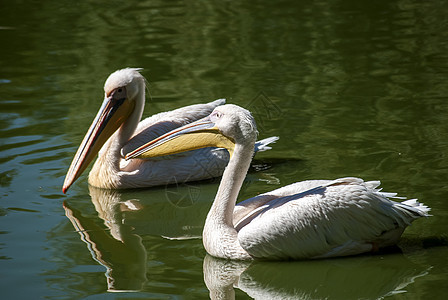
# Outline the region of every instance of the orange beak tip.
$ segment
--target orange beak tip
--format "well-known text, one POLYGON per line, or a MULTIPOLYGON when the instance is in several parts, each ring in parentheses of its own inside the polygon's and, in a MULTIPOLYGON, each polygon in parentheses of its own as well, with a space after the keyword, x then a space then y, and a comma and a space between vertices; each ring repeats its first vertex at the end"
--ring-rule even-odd
POLYGON ((64 186, 63 185, 62 191, 65 195, 68 189, 68 187, 64 186))

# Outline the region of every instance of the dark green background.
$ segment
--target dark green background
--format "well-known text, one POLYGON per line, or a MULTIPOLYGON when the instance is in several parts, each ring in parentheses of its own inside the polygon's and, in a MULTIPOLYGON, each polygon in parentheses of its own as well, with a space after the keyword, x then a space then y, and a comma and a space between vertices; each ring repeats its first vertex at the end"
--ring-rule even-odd
POLYGON ((234 1, 0 1, 0 213, 0 291, 4 298, 92 299, 115 298, 208 298, 209 292, 204 282, 203 263, 205 253, 200 239, 170 240, 165 237, 194 237, 200 235, 204 219, 220 180, 122 193, 89 192, 85 173, 64 196, 61 187, 69 163, 103 98, 102 84, 111 72, 122 67, 143 67, 150 91, 144 116, 189 104, 208 101, 223 97, 254 112, 262 138, 274 135, 281 136, 273 151, 258 154, 240 196, 242 199, 300 180, 358 176, 368 180, 381 180, 385 190, 416 198, 433 208, 433 217, 417 221, 406 231, 400 244, 401 253, 317 261, 281 263, 258 263, 245 270, 235 290, 237 298, 254 297, 267 293, 269 298, 291 296, 316 299, 370 299, 387 296, 396 299, 441 299, 448 293, 447 231, 448 225, 448 83, 448 5, 443 1, 234 1), (64 201, 68 214, 72 213, 87 231, 83 236, 76 233, 62 206, 64 201), (121 203, 128 200, 143 206, 139 212, 128 212, 121 203), (107 293, 108 288, 142 290, 125 294, 107 293))

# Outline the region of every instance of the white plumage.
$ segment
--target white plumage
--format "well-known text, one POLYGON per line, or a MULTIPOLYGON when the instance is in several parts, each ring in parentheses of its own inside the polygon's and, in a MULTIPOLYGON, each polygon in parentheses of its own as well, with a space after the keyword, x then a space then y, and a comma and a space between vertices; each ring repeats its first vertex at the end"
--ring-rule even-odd
MULTIPOLYGON (((105 97, 101 107, 78 150, 67 173, 63 188, 64 193, 81 174, 98 153, 98 157, 89 175, 89 182, 92 186, 109 189, 146 187, 206 179, 221 176, 229 158, 227 150, 214 148, 200 149, 196 151, 173 156, 168 159, 150 160, 134 159, 125 161, 122 156, 149 141, 169 131, 202 118, 210 114, 214 108, 225 103, 225 99, 220 99, 209 103, 191 105, 171 111, 160 113, 147 118, 140 122, 145 102, 145 78, 139 73, 140 69, 126 68, 115 72, 110 75, 104 85, 105 97)), ((276 136, 257 143, 256 150, 261 151, 271 149, 267 145, 278 139, 276 136)))
POLYGON ((234 148, 228 151, 233 154, 225 170, 216 196, 205 223, 203 234, 203 243, 208 253, 216 257, 232 259, 296 259, 319 258, 352 255, 373 251, 396 243, 404 230, 413 221, 423 216, 427 216, 430 209, 414 199, 397 203, 389 198, 397 196, 392 193, 385 193, 378 189, 379 181, 364 182, 362 179, 350 177, 333 180, 313 180, 295 183, 252 198, 235 205, 239 191, 249 167, 257 134, 255 122, 249 111, 234 105, 224 105, 216 108, 210 116, 176 130, 163 136, 156 141, 148 143, 143 147, 145 151, 144 156, 163 155, 157 148, 164 144, 164 149, 175 149, 176 153, 184 149, 201 148, 207 136, 216 141, 216 135, 221 135, 233 142, 234 148))
MULTIPOLYGON (((380 183, 376 181, 366 182, 358 178, 341 178, 333 181, 309 181, 296 183, 271 192, 266 195, 276 195, 278 197, 257 208, 257 213, 247 214, 236 225, 238 232, 238 240, 243 248, 253 257, 266 258, 315 258, 352 255, 370 251, 395 244, 398 240, 406 226, 410 225, 413 220, 426 215, 428 209, 415 200, 410 200, 398 203, 387 198, 392 194, 383 193, 376 189, 380 183)), ((262 194, 254 199, 249 199, 236 206, 236 210, 257 199, 266 194, 262 194)))

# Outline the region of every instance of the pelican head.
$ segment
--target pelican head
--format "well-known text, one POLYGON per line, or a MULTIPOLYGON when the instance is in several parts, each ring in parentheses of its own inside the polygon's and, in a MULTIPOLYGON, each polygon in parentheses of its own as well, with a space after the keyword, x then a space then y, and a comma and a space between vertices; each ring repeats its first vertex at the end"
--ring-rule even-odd
POLYGON ((133 151, 125 155, 125 159, 137 158, 148 158, 174 154, 191 150, 208 147, 215 147, 227 149, 232 157, 236 145, 243 144, 255 143, 258 133, 255 121, 253 117, 249 111, 236 105, 228 104, 215 108, 210 115, 202 119, 179 128, 165 134, 147 143, 133 151))
POLYGON ((101 148, 114 133, 120 128, 120 133, 118 136, 118 142, 122 145, 127 141, 134 131, 142 115, 144 104, 144 99, 145 79, 139 72, 139 68, 128 68, 116 71, 109 76, 106 81, 104 87, 105 96, 102 105, 76 153, 66 176, 62 190, 64 194, 75 180, 80 176, 90 163, 94 159, 101 148))

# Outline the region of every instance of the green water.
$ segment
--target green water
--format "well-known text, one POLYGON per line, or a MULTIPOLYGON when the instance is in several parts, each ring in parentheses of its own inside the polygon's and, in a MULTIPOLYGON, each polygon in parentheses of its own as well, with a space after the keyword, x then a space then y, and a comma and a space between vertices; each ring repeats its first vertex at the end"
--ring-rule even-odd
POLYGON ((207 298, 222 290, 226 296, 238 298, 373 299, 384 297, 396 299, 443 299, 448 292, 448 217, 448 84, 448 4, 442 1, 253 1, 227 2, 195 1, 1 1, 0 40, 0 293, 2 299, 207 298), (419 199, 432 208, 433 217, 416 221, 404 234, 397 251, 378 255, 317 261, 241 264, 217 261, 206 256, 199 236, 219 180, 119 193, 89 189, 85 173, 64 196, 61 191, 62 182, 73 155, 102 101, 102 86, 109 73, 126 66, 143 67, 151 93, 144 116, 190 104, 222 98, 250 109, 257 120, 261 138, 276 135, 281 136, 271 152, 258 153, 240 195, 242 199, 300 180, 358 176, 368 180, 382 180, 384 190, 419 199), (221 278, 212 288, 209 278, 221 278), (138 205, 139 211, 129 210, 130 205, 138 205))

